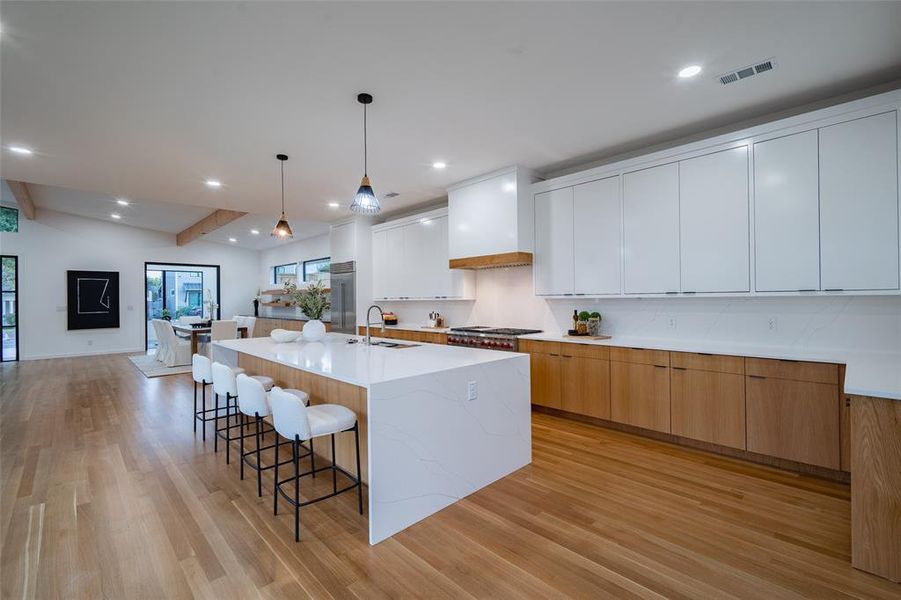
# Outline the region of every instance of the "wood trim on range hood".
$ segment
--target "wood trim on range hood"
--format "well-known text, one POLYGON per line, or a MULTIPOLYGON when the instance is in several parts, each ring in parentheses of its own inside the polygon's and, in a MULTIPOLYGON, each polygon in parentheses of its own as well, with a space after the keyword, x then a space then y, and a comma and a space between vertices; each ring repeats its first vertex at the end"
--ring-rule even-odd
POLYGON ((529 252, 509 252, 507 253, 461 258, 449 260, 449 269, 483 269, 533 265, 533 255, 529 252))

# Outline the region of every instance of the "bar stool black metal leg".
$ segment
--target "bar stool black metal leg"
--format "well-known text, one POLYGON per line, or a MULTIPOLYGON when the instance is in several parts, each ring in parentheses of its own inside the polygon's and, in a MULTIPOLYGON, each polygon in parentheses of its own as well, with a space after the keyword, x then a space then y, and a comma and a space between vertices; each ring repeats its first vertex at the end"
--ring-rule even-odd
POLYGON ((214 410, 214 452, 218 452, 218 441, 219 437, 218 433, 219 417, 219 397, 218 393, 215 393, 214 410))
POLYGON ((239 414, 240 424, 240 458, 240 480, 244 480, 244 467, 245 463, 244 458, 245 451, 244 450, 244 440, 245 436, 244 417, 243 413, 239 414))
POLYGON ((332 469, 333 489, 333 493, 337 493, 337 479, 336 460, 335 435, 331 433, 331 444, 332 460, 332 464, 331 471, 332 469))
POLYGON ((205 394, 206 382, 204 382, 201 387, 202 392, 201 397, 202 395, 201 403, 203 410, 202 417, 203 415, 202 428, 202 438, 204 442, 206 439, 206 409, 205 394))
POLYGON ((359 423, 357 423, 354 428, 356 447, 356 472, 358 487, 358 495, 359 513, 363 515, 362 486, 361 478, 360 455, 359 423))
POLYGON ((225 412, 226 410, 225 421, 226 425, 225 429, 226 465, 230 464, 230 425, 231 416, 230 403, 231 396, 227 392, 226 397, 226 405, 225 412))
POLYGON ((313 438, 311 437, 309 441, 310 447, 311 468, 312 472, 312 477, 314 478, 316 477, 315 458, 315 454, 313 448, 313 438))
POLYGON ((275 431, 275 457, 273 471, 273 478, 274 482, 273 487, 273 514, 278 515, 278 489, 279 451, 279 434, 275 431))
POLYGON ((295 538, 295 542, 299 542, 300 537, 299 532, 300 522, 299 524, 300 508, 300 497, 299 493, 300 487, 299 464, 298 452, 299 436, 296 435, 292 446, 293 450, 294 474, 295 481, 294 498, 294 516, 295 538))
POLYGON ((196 433, 197 423, 197 383, 198 382, 194 381, 193 390, 193 429, 194 433, 196 433))
POLYGON ((258 497, 262 497, 262 478, 261 455, 261 424, 262 420, 257 412, 256 415, 256 450, 257 472, 257 477, 258 497))

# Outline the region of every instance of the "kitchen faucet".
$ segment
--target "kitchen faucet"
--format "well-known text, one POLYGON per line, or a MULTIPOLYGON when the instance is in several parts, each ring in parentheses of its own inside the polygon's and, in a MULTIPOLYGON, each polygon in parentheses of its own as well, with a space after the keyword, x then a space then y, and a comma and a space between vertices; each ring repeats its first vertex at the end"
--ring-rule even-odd
POLYGON ((374 308, 378 310, 380 314, 381 321, 381 330, 384 334, 384 315, 382 309, 377 305, 372 305, 367 309, 366 322, 366 334, 364 344, 371 345, 370 330, 370 318, 371 310, 374 308))

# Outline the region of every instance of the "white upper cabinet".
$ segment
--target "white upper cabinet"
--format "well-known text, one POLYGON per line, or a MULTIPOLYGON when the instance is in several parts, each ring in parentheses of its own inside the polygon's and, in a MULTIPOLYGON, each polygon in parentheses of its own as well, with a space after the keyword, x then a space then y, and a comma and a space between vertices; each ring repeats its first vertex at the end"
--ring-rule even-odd
POLYGON ((332 263, 340 263, 348 261, 355 260, 356 256, 355 247, 355 222, 349 222, 337 225, 333 225, 330 229, 330 255, 332 263))
POLYGON ((535 195, 535 259, 533 269, 536 295, 568 295, 573 293, 574 285, 573 224, 573 187, 568 187, 535 195))
POLYGON ((678 292, 680 288, 679 249, 679 169, 678 162, 624 174, 623 179, 624 292, 631 294, 678 292))
POLYGON ((387 230, 372 231, 372 261, 373 267, 372 292, 374 298, 384 298, 388 297, 388 277, 387 273, 390 266, 388 259, 387 242, 387 230))
POLYGON ((373 298, 383 300, 450 299, 468 299, 474 297, 474 273, 470 271, 455 270, 449 269, 448 252, 448 218, 446 210, 442 209, 372 227, 373 298))
POLYGON ((757 291, 807 291, 820 289, 818 130, 814 130, 756 143, 754 149, 755 277, 757 291))
POLYGON ((574 294, 605 295, 621 293, 621 229, 622 221, 620 195, 620 177, 612 177, 579 185, 573 187, 573 212, 574 294))
POLYGON ((820 236, 821 282, 823 290, 893 290, 899 288, 898 171, 896 112, 889 112, 821 128, 819 133, 820 191, 820 236))
POLYGON ((681 264, 681 288, 683 292, 746 292, 750 290, 749 261, 750 257, 749 238, 748 148, 744 146, 681 161, 679 165, 679 209, 681 264))

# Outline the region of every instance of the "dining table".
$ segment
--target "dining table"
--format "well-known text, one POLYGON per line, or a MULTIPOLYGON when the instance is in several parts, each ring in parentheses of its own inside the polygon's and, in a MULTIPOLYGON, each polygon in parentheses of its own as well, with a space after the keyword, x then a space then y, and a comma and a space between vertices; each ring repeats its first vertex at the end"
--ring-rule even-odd
MULTIPOLYGON (((189 334, 191 345, 191 351, 192 355, 198 353, 199 337, 202 335, 207 335, 211 333, 211 326, 194 326, 190 324, 178 323, 171 323, 173 330, 177 333, 189 334)), ((246 338, 248 333, 248 326, 238 326, 237 329, 241 338, 246 338)))

